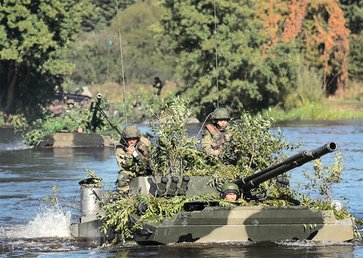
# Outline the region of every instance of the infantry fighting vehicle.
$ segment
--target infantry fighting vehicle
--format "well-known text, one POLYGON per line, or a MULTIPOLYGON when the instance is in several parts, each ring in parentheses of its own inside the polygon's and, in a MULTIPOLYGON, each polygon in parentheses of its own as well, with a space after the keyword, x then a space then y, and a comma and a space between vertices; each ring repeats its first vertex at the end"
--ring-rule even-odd
MULTIPOLYGON (((141 245, 154 244, 164 244, 186 242, 218 242, 269 241, 292 240, 335 241, 339 242, 355 240, 355 225, 351 218, 343 219, 337 219, 332 210, 320 211, 298 205, 278 207, 259 205, 242 206, 237 203, 228 207, 220 206, 220 199, 214 201, 195 201, 185 203, 182 211, 173 218, 165 218, 162 222, 152 223, 143 222, 141 228, 134 233, 134 240, 141 245)), ((142 177, 136 178, 131 182, 130 187, 132 193, 140 193, 150 194, 162 198, 178 195, 194 196, 203 193, 219 194, 215 187, 210 186, 211 177, 183 177, 171 176, 169 177, 142 177)), ((252 195, 251 190, 256 189, 261 183, 278 176, 292 169, 336 150, 337 146, 333 141, 312 151, 304 151, 264 170, 235 182, 241 190, 242 194, 241 198, 253 202, 259 202, 259 197, 252 195)), ((96 213, 100 211, 94 201, 83 201, 93 195, 92 190, 88 189, 83 198, 82 216, 79 223, 72 225, 72 234, 77 237, 90 238, 98 238, 102 237, 98 229, 100 225, 96 213)), ((131 215, 130 222, 136 223, 146 206, 139 204, 141 210, 136 214, 131 215)))
MULTIPOLYGON (((48 135, 43 139, 37 142, 34 146, 34 148, 71 148, 94 147, 115 147, 115 141, 113 141, 111 137, 102 135, 96 132, 96 128, 102 126, 102 121, 97 114, 101 114, 104 118, 111 126, 115 130, 120 134, 117 128, 113 125, 104 111, 100 106, 102 96, 98 93, 96 102, 91 102, 89 98, 88 99, 90 106, 90 110, 92 114, 91 120, 87 124, 87 128, 91 131, 89 132, 85 133, 83 128, 81 132, 59 132, 52 135, 48 135)), ((74 97, 78 95, 76 95, 69 95, 74 97)))
POLYGON ((83 133, 73 132, 75 133, 67 132, 61 132, 50 135, 39 141, 34 145, 34 148, 73 148, 96 147, 114 147, 114 141, 110 137, 106 136, 96 133, 83 133))

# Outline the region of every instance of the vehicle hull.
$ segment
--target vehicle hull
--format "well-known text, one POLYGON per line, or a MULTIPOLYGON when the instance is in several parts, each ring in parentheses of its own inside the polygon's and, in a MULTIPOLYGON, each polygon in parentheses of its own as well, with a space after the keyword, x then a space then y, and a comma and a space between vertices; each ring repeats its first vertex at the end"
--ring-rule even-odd
POLYGON ((42 140, 36 143, 34 147, 37 148, 67 148, 88 147, 113 147, 114 145, 113 141, 108 137, 95 133, 57 133, 51 136, 47 136, 44 140, 42 140))
POLYGON ((143 223, 143 228, 137 231, 134 236, 135 240, 140 244, 166 244, 184 242, 196 242, 200 243, 215 242, 273 241, 290 240, 303 240, 339 242, 350 241, 354 239, 354 227, 351 219, 340 220, 336 220, 333 211, 317 211, 298 206, 289 207, 253 206, 245 207, 208 207, 200 211, 182 212, 174 219, 166 219, 161 223, 143 223))

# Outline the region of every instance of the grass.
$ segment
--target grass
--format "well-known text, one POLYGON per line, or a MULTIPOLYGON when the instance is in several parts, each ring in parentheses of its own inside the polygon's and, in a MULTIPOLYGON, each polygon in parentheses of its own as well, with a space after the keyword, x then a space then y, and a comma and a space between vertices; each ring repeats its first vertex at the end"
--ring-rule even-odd
POLYGON ((272 117, 277 121, 311 120, 346 120, 363 119, 363 84, 352 80, 344 91, 344 98, 340 99, 332 97, 326 99, 320 90, 321 88, 319 79, 314 72, 303 67, 299 73, 300 76, 297 81, 297 89, 287 97, 283 106, 285 107, 278 106, 262 112, 263 114, 267 114, 272 117))
MULTIPOLYGON (((136 84, 129 85, 129 84, 124 87, 123 85, 115 83, 106 83, 101 85, 94 85, 90 87, 91 92, 95 97, 99 92, 103 96, 107 98, 109 102, 115 104, 119 104, 124 102, 124 92, 127 98, 132 98, 127 102, 133 102, 139 94, 143 99, 147 99, 154 95, 156 99, 155 91, 156 92, 152 85, 136 84)), ((166 81, 164 86, 160 97, 163 98, 172 93, 176 92, 177 86, 175 83, 170 82, 166 81)))
POLYGON ((359 101, 351 100, 342 100, 336 101, 330 100, 326 100, 319 103, 312 103, 286 111, 279 108, 274 108, 264 111, 263 114, 268 114, 273 117, 276 121, 307 120, 346 120, 363 119, 363 103, 359 101))
MULTIPOLYGON (((346 120, 363 119, 363 83, 351 82, 349 86, 345 91, 345 99, 322 99, 321 94, 315 90, 320 87, 315 81, 319 80, 315 78, 311 73, 302 71, 301 73, 303 78, 298 83, 298 87, 294 94, 287 98, 284 109, 279 106, 271 108, 262 112, 262 114, 267 114, 272 117, 277 121, 316 120, 346 120)), ((160 97, 156 95, 156 90, 151 85, 133 84, 124 86, 116 83, 110 83, 88 86, 94 97, 99 93, 106 98, 113 108, 122 113, 126 104, 128 109, 128 116, 138 117, 143 115, 145 108, 139 111, 134 109, 133 105, 140 95, 143 107, 151 103, 160 103, 163 98, 174 95, 178 89, 178 84, 168 81, 166 81, 161 93, 160 97), (126 103, 124 102, 124 91, 126 94, 126 103)), ((0 111, 0 126, 19 126, 27 121, 20 115, 12 115, 6 123, 3 115, 0 111)))
MULTIPOLYGON (((353 82, 349 88, 345 92, 346 98, 341 100, 335 99, 322 99, 321 93, 319 96, 313 92, 316 87, 307 86, 305 83, 299 87, 298 97, 294 96, 287 100, 291 102, 290 108, 286 111, 280 107, 271 108, 262 112, 264 114, 268 114, 273 117, 276 121, 313 120, 342 120, 363 119, 363 96, 362 85, 353 82), (307 92, 312 96, 306 98, 307 92), (304 101, 297 103, 299 99, 304 101)), ((126 85, 125 90, 122 85, 114 83, 107 83, 100 85, 93 85, 90 89, 94 96, 100 93, 108 99, 109 103, 117 106, 124 103, 124 91, 125 91, 128 104, 133 103, 139 94, 144 103, 148 103, 158 101, 169 95, 174 94, 177 90, 178 85, 170 82, 166 82, 161 94, 160 98, 155 95, 155 89, 150 85, 126 85)), ((309 84, 313 85, 313 81, 309 84)))

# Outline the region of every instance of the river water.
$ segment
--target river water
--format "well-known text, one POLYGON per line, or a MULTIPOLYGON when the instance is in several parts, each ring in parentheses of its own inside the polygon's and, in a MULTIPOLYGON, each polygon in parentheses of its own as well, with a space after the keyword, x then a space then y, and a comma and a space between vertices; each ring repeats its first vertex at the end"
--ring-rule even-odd
MULTIPOLYGON (((121 247, 98 247, 95 243, 80 242, 70 237, 69 226, 71 222, 75 222, 80 213, 79 208, 80 189, 78 182, 87 177, 86 169, 93 169, 105 182, 105 188, 111 190, 115 187, 114 182, 117 176, 117 165, 111 148, 101 148, 38 150, 27 149, 23 144, 20 137, 15 135, 8 129, 0 129, 0 257, 141 257, 283 257, 363 257, 363 242, 347 243, 323 243, 315 244, 303 241, 297 242, 251 243, 238 244, 228 243, 208 245, 182 244, 166 246, 142 247, 136 246, 133 242, 121 247), (59 187, 58 199, 59 205, 55 207, 43 198, 54 194, 52 186, 59 187)), ((287 139, 290 143, 302 142, 301 150, 311 150, 331 141, 336 142, 345 159, 345 167, 342 181, 334 187, 334 198, 343 200, 345 206, 349 206, 353 216, 363 219, 363 121, 336 121, 332 123, 304 123, 280 126, 287 139)), ((312 168, 307 164, 291 172, 291 187, 299 187, 299 183, 303 182, 302 172, 312 168)), ((332 155, 327 155, 322 158, 324 163, 332 163, 332 155)), ((141 127, 142 131, 147 131, 148 127, 141 127)), ((191 130, 198 131, 197 126, 191 130)))

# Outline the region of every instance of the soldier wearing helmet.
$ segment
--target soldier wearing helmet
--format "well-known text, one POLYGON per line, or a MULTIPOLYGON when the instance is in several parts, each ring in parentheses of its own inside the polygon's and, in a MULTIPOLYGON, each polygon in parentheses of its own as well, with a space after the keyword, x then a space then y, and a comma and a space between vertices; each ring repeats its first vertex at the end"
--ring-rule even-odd
POLYGON ((202 147, 206 154, 216 157, 220 157, 221 152, 226 142, 230 140, 231 135, 228 131, 228 125, 230 118, 229 113, 226 108, 216 108, 211 116, 212 123, 206 125, 203 136, 202 143, 202 147))
POLYGON ((139 176, 144 176, 152 174, 149 166, 150 146, 151 144, 149 140, 141 135, 139 129, 134 125, 129 125, 124 128, 122 133, 123 138, 120 144, 116 145, 116 149, 115 153, 117 162, 119 166, 119 173, 117 181, 117 186, 118 190, 124 193, 127 193, 129 189, 129 183, 132 178, 139 176))
POLYGON ((74 108, 75 106, 75 101, 72 99, 67 99, 66 103, 67 107, 69 110, 74 108))
POLYGON ((232 202, 235 202, 239 197, 240 199, 241 194, 240 190, 237 184, 233 183, 225 183, 222 188, 221 191, 221 196, 224 200, 232 202))

